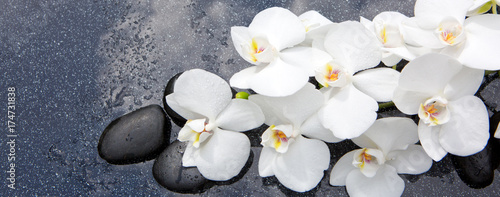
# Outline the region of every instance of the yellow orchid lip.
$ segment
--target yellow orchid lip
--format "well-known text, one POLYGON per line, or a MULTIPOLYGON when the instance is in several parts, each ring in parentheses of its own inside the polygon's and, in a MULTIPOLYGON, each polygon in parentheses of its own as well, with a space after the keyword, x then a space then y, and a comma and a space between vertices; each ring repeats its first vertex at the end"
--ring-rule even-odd
POLYGON ((263 133, 262 137, 262 141, 261 144, 265 147, 270 147, 274 148, 277 152, 281 153, 285 153, 288 149, 289 144, 293 142, 292 131, 293 129, 291 125, 282 125, 274 126, 276 125, 272 125, 263 133))
POLYGON ((259 45, 256 40, 254 37, 252 40, 252 45, 251 43, 252 49, 250 54, 252 58, 251 58, 253 62, 257 62, 258 59, 257 58, 255 55, 256 54, 258 54, 264 51, 265 49, 264 47, 260 46, 259 45))
POLYGON ((455 41, 456 36, 453 35, 453 32, 451 32, 448 30, 446 31, 442 31, 441 34, 441 39, 446 42, 450 44, 454 44, 454 39, 455 41))
POLYGON ((380 32, 380 37, 382 44, 386 44, 387 42, 387 38, 386 27, 384 24, 384 26, 380 32))
POLYGON ((325 77, 327 81, 332 82, 338 80, 340 71, 341 70, 335 69, 334 70, 330 64, 327 64, 326 69, 327 69, 325 77))
POLYGON ((373 177, 376 173, 379 167, 385 163, 385 160, 384 155, 381 150, 368 148, 364 148, 362 149, 358 149, 354 155, 353 161, 352 163, 355 167, 359 168, 362 173, 366 176, 369 177, 373 177))
POLYGON ((318 82, 324 87, 342 87, 346 85, 349 81, 349 77, 347 72, 343 66, 339 65, 333 61, 331 61, 318 68, 316 71, 315 77, 318 82))
POLYGON ((198 119, 194 120, 187 120, 186 124, 184 126, 180 131, 179 134, 178 139, 183 142, 188 141, 192 142, 192 145, 197 148, 199 147, 201 143, 205 141, 208 137, 212 135, 213 133, 209 127, 207 130, 207 127, 208 123, 206 123, 206 119, 198 119))
POLYGON ((450 113, 447 108, 447 100, 439 96, 435 96, 427 100, 423 103, 420 104, 419 112, 418 113, 419 117, 422 121, 430 126, 433 126, 443 124, 449 121, 450 117, 450 113))
POLYGON ((462 36, 463 30, 462 24, 459 23, 456 19, 452 18, 445 18, 440 24, 438 28, 437 28, 435 32, 441 42, 447 45, 453 46, 454 45, 461 42, 464 38, 464 36, 462 36))

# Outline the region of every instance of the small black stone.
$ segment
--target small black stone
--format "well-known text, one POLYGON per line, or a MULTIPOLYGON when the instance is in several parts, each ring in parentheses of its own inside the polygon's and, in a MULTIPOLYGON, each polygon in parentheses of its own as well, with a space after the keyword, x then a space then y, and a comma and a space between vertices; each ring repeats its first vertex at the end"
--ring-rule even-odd
POLYGON ((493 137, 495 131, 500 120, 500 113, 497 113, 490 118, 490 138, 485 148, 481 151, 471 156, 463 157, 453 155, 452 160, 458 174, 464 183, 466 183, 469 187, 477 189, 483 188, 489 186, 492 182, 494 178, 494 170, 498 167, 499 163, 499 158, 498 154, 499 150, 499 140, 493 137))
POLYGON ((200 193, 213 186, 213 182, 206 179, 202 176, 196 167, 182 167, 182 159, 186 144, 177 140, 176 140, 161 153, 157 158, 153 166, 153 175, 157 182, 164 187, 172 191, 182 193, 200 193))
POLYGON ((101 158, 112 164, 128 164, 137 163, 156 158, 161 151, 165 149, 169 142, 171 127, 170 121, 162 109, 160 105, 150 105, 122 116, 113 121, 106 127, 101 136, 98 145, 98 151, 101 158))

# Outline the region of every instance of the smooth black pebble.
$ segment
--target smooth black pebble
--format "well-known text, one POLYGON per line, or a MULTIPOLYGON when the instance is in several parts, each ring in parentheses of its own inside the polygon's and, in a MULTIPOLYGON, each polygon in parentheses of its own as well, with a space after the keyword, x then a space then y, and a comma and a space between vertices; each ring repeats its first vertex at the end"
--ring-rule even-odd
POLYGON ((170 121, 162 109, 160 105, 149 105, 115 119, 106 127, 101 136, 98 145, 98 151, 101 158, 112 164, 128 164, 137 163, 156 158, 169 144, 171 125, 170 121))
POLYGON ((206 179, 202 176, 196 167, 182 167, 182 159, 186 144, 177 140, 176 140, 163 151, 157 158, 153 166, 153 175, 157 182, 161 185, 169 190, 176 192, 185 193, 200 193, 213 186, 213 182, 206 179))
POLYGON ((499 158, 500 146, 499 139, 493 137, 495 131, 497 127, 500 120, 500 113, 495 113, 490 119, 490 138, 485 148, 481 151, 471 156, 463 157, 453 155, 452 159, 458 174, 464 183, 466 183, 469 187, 477 189, 483 188, 489 186, 492 182, 494 178, 494 170, 498 167, 499 163, 499 158))

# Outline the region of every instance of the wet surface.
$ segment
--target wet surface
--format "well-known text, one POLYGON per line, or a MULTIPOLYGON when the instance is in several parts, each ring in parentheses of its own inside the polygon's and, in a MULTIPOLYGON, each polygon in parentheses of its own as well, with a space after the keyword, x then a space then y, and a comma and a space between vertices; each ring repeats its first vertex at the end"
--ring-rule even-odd
MULTIPOLYGON (((101 133, 112 120, 136 109, 152 104, 162 105, 163 91, 169 79, 177 73, 194 68, 201 68, 215 73, 227 80, 235 73, 249 65, 235 52, 229 33, 231 26, 247 26, 258 12, 272 6, 285 7, 298 15, 309 10, 316 10, 335 22, 358 20, 360 16, 370 19, 382 11, 398 11, 408 16, 412 16, 414 1, 402 1, 392 0, 372 2, 363 0, 327 1, 228 1, 149 1, 132 0, 126 1, 63 1, 53 0, 36 2, 3 0, 0 15, 0 70, 3 78, 0 82, 4 104, 0 111, 1 122, 7 127, 7 87, 15 87, 16 98, 15 111, 16 134, 15 189, 7 188, 9 173, 2 173, 1 196, 65 195, 129 196, 162 196, 191 195, 174 193, 160 186, 151 174, 154 160, 132 165, 111 165, 98 156, 97 145, 101 133)), ((328 184, 329 173, 335 161, 355 146, 348 141, 329 146, 332 153, 331 164, 319 186, 307 193, 299 194, 286 189, 273 178, 258 177, 257 164, 261 149, 256 142, 252 148, 253 162, 244 176, 236 182, 215 185, 203 193, 193 196, 295 196, 346 196, 345 187, 333 187, 328 184)), ((413 196, 496 196, 500 195, 500 175, 497 168, 492 185, 478 190, 467 187, 459 178, 448 155, 441 161, 434 164, 430 171, 422 175, 401 175, 405 181, 404 195, 413 196)), ((497 74, 491 74, 478 95, 483 98, 491 114, 499 109, 500 82, 497 74)), ((0 161, 2 171, 9 170, 7 137, 8 131, 4 129, 0 138, 2 155, 0 161)), ((400 112, 390 109, 380 113, 379 117, 394 116, 404 116, 400 112)), ((171 139, 175 139, 179 127, 174 125, 171 139)))

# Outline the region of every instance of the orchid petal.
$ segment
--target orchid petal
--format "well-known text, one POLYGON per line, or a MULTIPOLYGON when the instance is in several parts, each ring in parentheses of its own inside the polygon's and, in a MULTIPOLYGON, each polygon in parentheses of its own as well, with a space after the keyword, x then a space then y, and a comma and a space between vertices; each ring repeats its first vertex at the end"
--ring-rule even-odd
POLYGON ((390 67, 395 65, 399 63, 402 59, 402 57, 398 55, 390 53, 391 52, 386 52, 382 54, 384 55, 383 56, 382 61, 384 64, 385 65, 390 67))
POLYGON ((405 20, 401 23, 400 30, 405 42, 410 45, 416 46, 418 47, 422 46, 425 48, 430 48, 434 49, 441 48, 445 47, 446 45, 442 43, 439 39, 435 34, 434 30, 439 25, 437 24, 431 28, 424 29, 419 26, 417 18, 413 17, 405 20))
POLYGON ((186 148, 183 154, 182 161, 183 168, 184 167, 196 167, 196 158, 198 158, 198 149, 193 146, 193 143, 188 142, 184 142, 187 143, 186 148))
POLYGON ((211 180, 220 181, 225 181, 239 174, 239 173, 246 163, 249 157, 250 151, 250 142, 247 136, 241 133, 223 130, 216 128, 211 138, 201 145, 199 149, 199 156, 196 160, 197 168, 204 177, 211 180))
POLYGON ((273 176, 274 174, 273 170, 273 165, 278 154, 273 147, 263 147, 259 158, 258 167, 259 175, 262 177, 266 177, 273 176))
POLYGON ((403 89, 402 88, 398 86, 395 90, 392 99, 396 107, 402 112, 409 115, 413 115, 418 113, 420 106, 421 103, 423 103, 429 98, 433 96, 431 93, 423 92, 410 91, 403 89))
POLYGON ((252 129, 257 127, 263 124, 265 118, 259 106, 252 102, 245 99, 233 99, 230 103, 219 115, 216 120, 216 125, 223 129, 234 131, 244 131, 252 129))
POLYGON ((434 25, 440 22, 443 18, 447 16, 451 16, 455 18, 463 23, 465 19, 466 14, 468 10, 473 4, 473 0, 442 0, 438 1, 432 0, 418 0, 415 4, 414 10, 415 16, 421 18, 425 19, 428 25, 434 25))
MULTIPOLYGON (((410 61, 416 58, 417 56, 409 50, 407 46, 402 46, 404 47, 387 48, 383 48, 381 49, 387 53, 390 53, 397 56, 409 61, 410 61)), ((382 60, 388 67, 389 65, 384 62, 384 60, 383 58, 382 60)), ((420 56, 419 54, 418 56, 420 56)), ((395 65, 394 63, 393 65, 395 65)))
POLYGON ((185 72, 179 76, 174 86, 174 91, 173 95, 179 106, 189 111, 206 116, 209 120, 213 120, 229 103, 231 101, 232 95, 229 85, 220 77, 212 73, 199 69, 192 69, 185 72))
POLYGON ((391 166, 387 165, 383 165, 378 169, 377 173, 374 177, 368 178, 358 170, 354 170, 350 172, 347 176, 346 181, 346 187, 347 191, 350 196, 377 196, 396 197, 401 196, 404 190, 405 185, 403 180, 399 176, 396 171, 396 169, 391 166))
POLYGON ((427 154, 430 157, 435 161, 440 161, 448 152, 441 146, 439 137, 439 133, 442 127, 442 125, 433 126, 429 126, 426 124, 421 120, 418 125, 418 133, 420 141, 420 143, 427 154))
POLYGON ((273 7, 267 9, 260 12, 256 15, 251 23, 248 28, 253 36, 267 35, 268 42, 278 50, 276 51, 280 51, 285 48, 291 47, 302 42, 305 38, 306 30, 300 19, 294 14, 290 11, 286 9, 277 7, 273 7))
POLYGON ((350 85, 345 87, 335 94, 318 113, 321 122, 323 126, 331 130, 337 138, 344 139, 350 139, 359 136, 371 126, 376 119, 378 107, 377 102, 372 98, 358 90, 355 86, 350 85))
POLYGON ((346 184, 346 180, 347 176, 351 171, 355 170, 359 171, 352 163, 354 155, 360 149, 356 149, 349 152, 343 155, 335 164, 331 171, 330 176, 329 183, 334 186, 345 186, 346 184))
POLYGON ((275 175, 280 182, 281 183, 288 188, 294 191, 303 192, 310 190, 316 186, 321 180, 324 174, 324 170, 328 168, 330 160, 330 153, 328 148, 325 143, 319 140, 309 139, 300 136, 296 137, 296 141, 289 146, 289 150, 285 153, 280 155, 276 158, 276 162, 273 168, 275 175))
POLYGON ((494 14, 486 14, 467 18, 465 22, 465 31, 467 35, 467 38, 464 49, 458 59, 462 63, 467 66, 473 68, 489 70, 496 70, 500 69, 500 50, 496 47, 500 45, 500 39, 498 39, 500 34, 500 15, 494 14), (480 56, 478 56, 478 52, 480 52, 480 56))
POLYGON ((249 47, 251 44, 252 40, 252 36, 249 31, 247 27, 238 26, 234 26, 232 27, 231 28, 231 37, 235 48, 239 55, 247 61, 253 64, 257 64, 250 58, 249 59, 249 55, 245 53, 243 48, 245 47, 249 47))
POLYGON ((354 73, 358 71, 377 66, 380 62, 382 57, 381 45, 375 36, 359 22, 351 21, 346 21, 333 26, 325 37, 325 49, 336 60, 345 63, 343 64, 349 66, 345 69, 348 69, 350 73, 354 73))
POLYGON ((426 153, 423 148, 419 145, 409 145, 406 150, 400 150, 391 152, 390 154, 392 158, 385 163, 390 165, 396 169, 398 174, 420 174, 428 171, 433 164, 433 160, 426 153))
POLYGON ((489 132, 488 113, 484 104, 480 99, 471 95, 469 96, 465 96, 457 100, 450 101, 449 108, 452 117, 447 124, 442 125, 441 130, 439 133, 439 141, 442 147, 447 151, 455 155, 464 156, 471 155, 480 151, 485 147, 489 138, 489 132))
POLYGON ((382 12, 373 18, 373 26, 372 30, 377 38, 382 44, 385 47, 390 48, 403 46, 404 42, 400 29, 401 22, 409 18, 408 17, 398 12, 382 12))
POLYGON ((265 65, 261 65, 259 66, 252 66, 244 69, 236 73, 231 77, 229 81, 231 86, 234 87, 244 89, 249 89, 251 88, 250 84, 249 84, 252 78, 259 72, 267 66, 265 65))
POLYGON ((187 120, 192 119, 198 119, 205 118, 205 117, 199 114, 197 114, 188 110, 184 108, 180 105, 179 104, 175 98, 174 94, 170 94, 166 96, 166 102, 168 106, 178 114, 187 120))
POLYGON ((256 92, 263 95, 277 97, 288 96, 296 92, 302 88, 307 82, 309 78, 308 72, 303 69, 289 64, 284 62, 278 57, 276 60, 272 62, 260 71, 253 76, 248 83, 251 88, 256 92))
POLYGON ((327 63, 332 60, 332 57, 327 53, 321 50, 315 48, 307 47, 295 47, 283 50, 280 54, 280 58, 285 62, 303 69, 308 72, 308 76, 314 76, 315 72, 314 68, 318 65, 323 65, 327 63))
POLYGON ((322 15, 318 12, 314 10, 310 10, 298 16, 306 28, 306 32, 309 33, 309 32, 326 25, 332 24, 333 22, 329 20, 329 19, 322 15))
POLYGON ((456 74, 460 72, 463 67, 459 62, 449 56, 430 53, 432 54, 427 54, 413 60, 407 64, 401 73, 399 83, 399 88, 406 90, 420 92, 425 92, 434 95, 440 94, 446 86, 453 78, 456 74))
POLYGON ((302 131, 302 135, 312 138, 322 140, 326 142, 333 143, 339 142, 343 140, 338 138, 333 135, 332 131, 324 127, 323 126, 320 121, 317 113, 315 113, 303 123, 300 130, 302 131))
POLYGON ((285 97, 269 97, 261 95, 250 95, 249 100, 260 106, 265 116, 265 124, 269 125, 292 124, 298 128, 305 120, 319 109, 324 104, 323 95, 317 90, 316 90, 312 84, 308 83, 303 88, 292 95, 285 97))
POLYGON ((375 148, 379 149, 386 155, 390 152, 396 150, 402 150, 406 149, 409 144, 415 144, 418 140, 417 125, 411 119, 407 118, 395 117, 385 118, 379 119, 361 136, 365 136, 370 140, 354 138, 352 141, 359 146, 365 148, 375 148), (374 143, 377 147, 372 147, 374 143))
POLYGON ((443 92, 448 100, 454 100, 462 97, 468 95, 474 95, 479 88, 482 82, 484 75, 484 70, 474 69, 466 67, 463 67, 448 83, 445 87, 443 92))
POLYGON ((331 28, 335 27, 338 23, 330 23, 332 24, 327 24, 308 31, 306 35, 306 39, 301 45, 314 47, 323 51, 325 51, 324 48, 324 41, 325 37, 331 28))
POLYGON ((370 96, 379 102, 384 102, 391 101, 395 88, 397 87, 400 74, 399 72, 393 69, 387 68, 376 68, 362 71, 358 73, 353 76, 353 84, 362 92, 370 96))
POLYGON ((374 32, 374 25, 372 21, 363 17, 364 16, 360 16, 360 23, 364 26, 369 30, 374 32))

